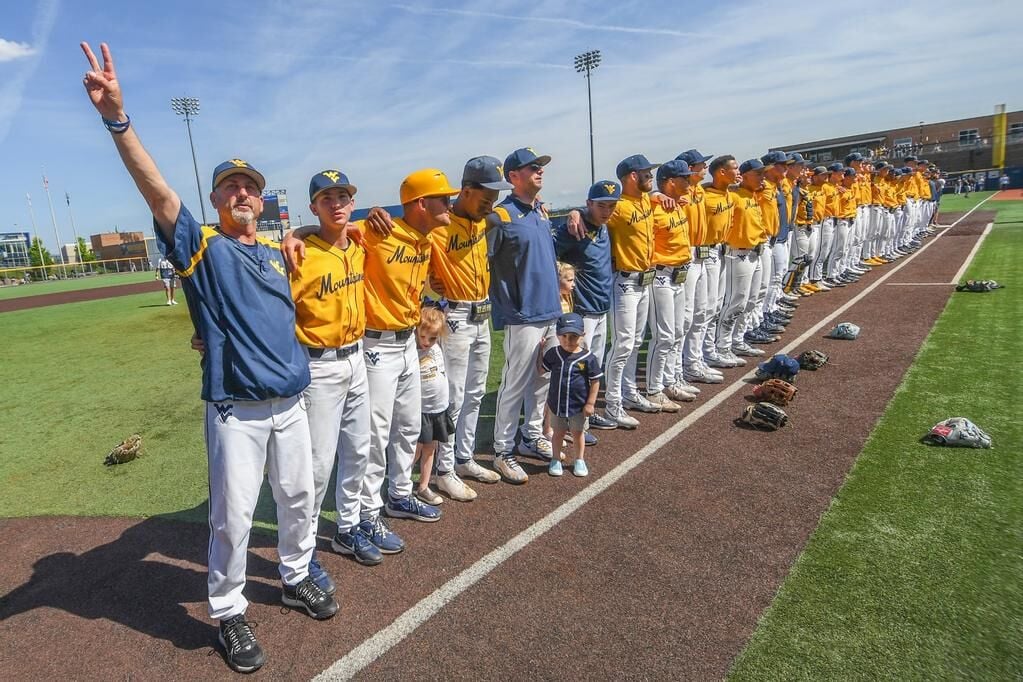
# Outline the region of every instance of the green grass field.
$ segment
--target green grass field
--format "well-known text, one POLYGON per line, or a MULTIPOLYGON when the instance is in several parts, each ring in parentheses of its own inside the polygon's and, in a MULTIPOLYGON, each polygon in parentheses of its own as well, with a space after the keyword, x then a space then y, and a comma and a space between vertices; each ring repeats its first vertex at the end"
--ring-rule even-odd
POLYGON ((81 278, 63 280, 34 282, 28 285, 0 287, 0 300, 27 297, 48 294, 130 284, 154 280, 155 276, 154 272, 127 272, 103 274, 81 278))
POLYGON ((1016 412, 1021 392, 1019 358, 1023 345, 1019 332, 1023 309, 1023 202, 989 202, 983 207, 1000 211, 995 225, 965 277, 998 280, 1009 287, 989 294, 954 294, 842 488, 731 673, 731 680, 840 679, 944 680, 949 679, 1018 680, 1023 677, 1023 425, 1016 412), (949 416, 968 416, 994 435, 994 450, 966 450, 929 447, 917 442, 931 425, 949 416))

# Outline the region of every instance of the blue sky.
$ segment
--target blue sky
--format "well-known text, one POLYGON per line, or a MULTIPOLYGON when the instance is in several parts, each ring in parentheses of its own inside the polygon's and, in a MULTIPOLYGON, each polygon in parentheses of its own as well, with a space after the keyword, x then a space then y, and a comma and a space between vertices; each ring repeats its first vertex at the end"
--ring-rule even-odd
POLYGON ((544 199, 557 206, 578 202, 590 183, 585 81, 571 66, 574 54, 600 48, 604 61, 592 78, 597 176, 611 176, 618 160, 636 152, 660 162, 689 147, 748 159, 778 144, 990 113, 998 102, 1019 110, 1023 81, 1017 32, 1023 5, 1013 0, 974 3, 906 0, 815 3, 566 2, 335 2, 128 2, 78 3, 42 0, 7 4, 0 32, 0 231, 31 230, 25 193, 31 193, 41 237, 50 248, 55 241, 40 177, 46 169, 63 243, 72 239, 63 192, 70 192, 79 233, 150 228, 148 214, 85 94, 80 80, 87 66, 78 41, 111 44, 130 116, 165 176, 196 214, 198 199, 184 124, 168 107, 171 96, 198 96, 203 108, 193 128, 205 201, 211 169, 220 161, 240 155, 264 171, 270 187, 288 189, 291 211, 307 219, 308 178, 321 168, 342 168, 359 187, 358 206, 395 203, 400 179, 418 167, 440 167, 456 183, 465 160, 480 153, 503 157, 516 147, 530 146, 555 158, 546 173, 544 199))

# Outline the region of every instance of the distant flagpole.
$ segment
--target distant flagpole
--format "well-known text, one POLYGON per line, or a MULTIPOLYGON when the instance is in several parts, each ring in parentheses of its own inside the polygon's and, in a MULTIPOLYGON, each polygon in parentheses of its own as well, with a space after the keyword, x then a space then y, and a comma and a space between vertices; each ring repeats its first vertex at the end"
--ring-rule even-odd
POLYGON ((56 245, 62 268, 63 275, 66 280, 67 274, 66 264, 64 260, 62 248, 54 209, 51 196, 48 187, 48 181, 44 173, 43 178, 43 187, 47 197, 56 241, 56 245))
POLYGON ((35 219, 33 206, 30 194, 26 192, 26 198, 32 224, 34 238, 36 242, 40 263, 43 282, 47 279, 41 239, 39 238, 37 225, 35 219))
POLYGON ((65 196, 70 220, 75 240, 75 244, 78 257, 79 269, 84 272, 84 260, 79 239, 74 220, 71 205, 70 196, 68 192, 65 192, 65 196))

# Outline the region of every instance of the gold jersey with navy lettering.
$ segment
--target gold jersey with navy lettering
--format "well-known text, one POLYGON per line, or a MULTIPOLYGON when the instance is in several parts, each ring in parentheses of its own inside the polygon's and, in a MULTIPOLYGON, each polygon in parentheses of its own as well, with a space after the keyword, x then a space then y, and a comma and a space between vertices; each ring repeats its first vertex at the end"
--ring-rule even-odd
POLYGON ((365 231, 364 241, 366 248, 366 324, 368 329, 397 331, 414 327, 419 323, 421 300, 428 272, 431 253, 430 239, 400 219, 393 219, 393 229, 386 238, 373 231, 365 231))
POLYGON ((840 212, 839 191, 835 184, 828 180, 821 186, 825 211, 824 218, 837 218, 840 212))
POLYGON ((777 236, 780 229, 780 215, 777 200, 777 195, 780 190, 779 185, 765 178, 763 187, 757 194, 764 220, 765 229, 768 237, 773 237, 777 236))
POLYGON ((457 301, 481 301, 487 298, 490 284, 489 262, 487 257, 486 220, 474 221, 468 218, 462 218, 451 212, 450 225, 436 228, 428 236, 431 246, 430 272, 443 284, 444 295, 447 299, 457 301))
POLYGON ((734 193, 733 221, 724 241, 731 247, 739 249, 751 249, 766 241, 767 237, 763 214, 756 193, 744 187, 739 187, 734 193))
POLYGON ((654 238, 653 204, 647 192, 638 197, 628 196, 623 194, 607 224, 611 242, 612 259, 615 270, 630 272, 642 272, 650 269, 653 264, 654 238))
POLYGON ((366 253, 362 246, 350 239, 345 249, 325 241, 316 234, 305 236, 306 254, 299 270, 290 272, 290 283, 296 311, 296 336, 301 343, 307 346, 321 348, 339 348, 357 342, 363 337, 366 326, 366 309, 364 285, 366 253))
POLYGON ((858 201, 858 193, 855 186, 851 188, 846 188, 846 191, 839 196, 840 205, 839 216, 844 219, 852 219, 856 216, 858 201))
POLYGON ((698 246, 707 245, 708 227, 706 210, 704 205, 705 197, 704 189, 700 184, 690 186, 688 198, 688 203, 685 208, 688 216, 690 245, 698 246))
POLYGON ((704 201, 708 227, 706 245, 715 245, 723 242, 727 233, 731 227, 735 202, 735 194, 729 190, 719 190, 711 186, 705 186, 704 201))
POLYGON ((674 267, 682 265, 690 261, 692 256, 689 238, 688 215, 685 207, 680 206, 672 211, 665 211, 660 204, 655 204, 654 209, 654 223, 655 245, 653 260, 654 264, 674 267))

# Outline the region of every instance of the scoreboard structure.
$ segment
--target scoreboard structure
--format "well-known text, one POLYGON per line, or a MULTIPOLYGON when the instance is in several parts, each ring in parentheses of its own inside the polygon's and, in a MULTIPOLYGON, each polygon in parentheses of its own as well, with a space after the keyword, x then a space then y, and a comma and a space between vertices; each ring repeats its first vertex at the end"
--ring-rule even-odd
POLYGON ((264 204, 263 211, 256 226, 258 231, 276 231, 281 235, 291 229, 286 190, 264 190, 262 197, 264 204))

